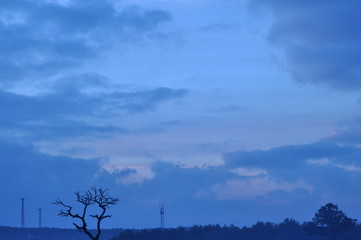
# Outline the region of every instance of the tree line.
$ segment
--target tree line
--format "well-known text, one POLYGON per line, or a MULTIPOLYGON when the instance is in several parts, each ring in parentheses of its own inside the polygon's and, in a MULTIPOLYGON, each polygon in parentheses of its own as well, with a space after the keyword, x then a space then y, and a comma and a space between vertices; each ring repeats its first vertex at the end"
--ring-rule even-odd
MULTIPOLYGON (((332 236, 324 235, 311 234, 306 230, 308 223, 300 223, 293 219, 287 219, 278 224, 267 222, 258 222, 250 227, 244 227, 240 228, 233 225, 227 226, 213 225, 186 227, 160 229, 126 230, 122 231, 117 237, 112 238, 112 240, 327 240, 332 239, 332 236)), ((357 240, 361 239, 361 225, 357 224, 352 228, 337 235, 337 240, 357 240)))
MULTIPOLYGON (((276 240, 287 239, 299 240, 304 239, 329 239, 333 240, 340 239, 360 239, 360 225, 357 224, 357 220, 350 218, 333 203, 328 203, 320 208, 316 213, 312 221, 301 224, 292 219, 285 219, 282 223, 278 224, 267 222, 259 222, 249 228, 239 228, 234 226, 222 227, 218 225, 196 226, 189 228, 182 227, 170 229, 159 229, 137 230, 139 231, 129 230, 123 231, 120 235, 112 240, 160 240, 166 239, 179 240, 211 240, 216 239, 229 240, 240 239, 245 240, 250 239, 254 240, 261 239, 272 239, 276 240)), ((79 222, 73 222, 74 227, 83 232, 92 240, 100 240, 101 230, 101 221, 112 216, 106 213, 109 207, 118 203, 119 199, 110 195, 107 189, 92 187, 88 190, 83 192, 75 192, 76 202, 82 205, 82 211, 78 213, 73 211, 73 206, 65 203, 58 198, 53 204, 59 205, 63 208, 58 215, 65 217, 70 217, 79 222), (97 221, 95 233, 90 230, 87 221, 87 217, 95 218, 97 221), (98 207, 100 210, 99 214, 88 214, 88 210, 93 205, 98 207)))

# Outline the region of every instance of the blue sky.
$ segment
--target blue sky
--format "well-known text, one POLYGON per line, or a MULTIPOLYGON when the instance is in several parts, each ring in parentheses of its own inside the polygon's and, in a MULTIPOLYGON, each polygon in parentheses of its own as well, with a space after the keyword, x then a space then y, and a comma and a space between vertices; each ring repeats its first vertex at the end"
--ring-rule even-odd
POLYGON ((166 226, 218 223, 222 224, 249 225, 259 220, 278 222, 289 216, 301 221, 311 219, 318 207, 332 201, 353 218, 361 218, 361 212, 358 205, 361 199, 361 169, 360 66, 361 36, 358 30, 360 3, 355 0, 344 2, 333 0, 306 1, 286 0, 126 0, 1 0, 0 5, 0 156, 1 186, 6 197, 0 200, 2 214, 0 225, 20 226, 20 197, 26 197, 26 226, 37 226, 37 208, 43 208, 43 225, 50 227, 72 227, 70 219, 56 217, 59 207, 49 204, 58 198, 73 204, 73 192, 88 189, 91 185, 109 188, 112 194, 120 198, 120 203, 111 210, 113 218, 104 223, 104 227, 159 227, 158 203, 164 201, 166 208, 166 226))

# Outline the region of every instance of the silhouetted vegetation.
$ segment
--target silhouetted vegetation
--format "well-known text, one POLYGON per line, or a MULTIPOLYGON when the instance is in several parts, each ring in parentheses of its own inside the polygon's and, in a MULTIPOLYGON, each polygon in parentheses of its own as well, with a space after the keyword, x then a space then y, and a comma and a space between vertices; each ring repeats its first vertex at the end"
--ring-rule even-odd
MULTIPOLYGON (((26 228, 4 227, 0 227, 0 240, 89 240, 88 236, 87 236, 75 229, 70 229, 48 228, 26 228)), ((119 229, 104 229, 102 233, 101 240, 109 240, 113 237, 117 236, 123 230, 119 229)), ((89 230, 93 233, 97 231, 89 230)))
MULTIPOLYGON (((249 227, 238 227, 233 225, 227 226, 213 225, 171 228, 160 228, 136 230, 132 229, 122 230, 124 229, 104 230, 101 240, 328 240, 332 239, 343 240, 357 240, 361 239, 361 225, 356 223, 356 219, 348 218, 345 213, 338 209, 338 206, 331 203, 328 203, 317 211, 311 222, 300 223, 293 219, 287 218, 281 223, 264 222, 260 221, 249 227)), ((0 227, 0 240, 11 240, 85 240, 89 235, 81 234, 77 231, 69 229, 41 228, 22 228, 0 227)), ((76 193, 77 201, 88 206, 94 203, 103 207, 101 215, 91 215, 97 219, 104 219, 107 203, 114 203, 118 202, 117 198, 109 197, 106 190, 93 188, 89 191, 83 193, 85 194, 76 193)), ((68 216, 86 221, 81 217, 87 215, 87 207, 81 215, 72 213, 72 208, 59 200, 56 202, 66 208, 66 210, 61 211, 60 215, 68 216)), ((89 234, 95 238, 99 239, 100 234, 99 229, 90 229, 86 228, 89 234)), ((83 230, 80 225, 78 229, 83 230)))
POLYGON ((336 240, 336 236, 337 236, 344 232, 353 228, 356 224, 357 220, 349 218, 344 212, 338 210, 338 206, 331 203, 329 203, 320 208, 316 213, 314 218, 312 219, 313 221, 306 224, 305 230, 311 234, 314 234, 331 237, 332 240, 336 240))
MULTIPOLYGON (((311 235, 304 229, 307 223, 303 223, 301 224, 292 219, 285 219, 284 221, 278 224, 267 222, 258 222, 252 226, 240 228, 232 225, 230 226, 210 225, 204 226, 195 226, 187 228, 183 227, 167 229, 161 229, 127 230, 122 231, 119 236, 112 239, 113 240, 327 240, 330 238, 326 236, 311 235)), ((359 240, 361 237, 361 225, 356 225, 353 229, 339 234, 338 240, 359 240)))
MULTIPOLYGON (((258 222, 250 227, 224 226, 214 225, 171 228, 159 229, 161 228, 136 230, 132 229, 125 230, 117 229, 114 230, 104 229, 100 239, 103 240, 329 240, 330 236, 310 235, 304 228, 307 223, 300 223, 292 219, 286 219, 282 222, 277 224, 268 222, 258 222)), ((87 240, 87 236, 74 229, 65 229, 43 228, 39 229, 33 228, 20 228, 0 227, 0 240, 87 240)), ((361 225, 356 225, 353 229, 349 230, 338 235, 337 240, 357 240, 361 239, 361 225)), ((94 233, 97 231, 89 230, 94 233)))
POLYGON ((361 238, 361 225, 356 225, 357 219, 348 218, 345 213, 339 210, 337 205, 328 203, 317 211, 311 222, 306 222, 301 224, 295 220, 287 218, 282 222, 278 224, 267 222, 258 222, 250 227, 239 228, 233 225, 229 226, 212 225, 202 226, 194 226, 190 228, 186 228, 182 227, 170 229, 152 229, 133 231, 135 230, 125 230, 117 237, 111 240, 170 240, 216 240, 220 239, 225 240, 311 240, 326 240, 330 238, 335 240, 337 235, 339 240, 355 240, 361 238))
POLYGON ((61 210, 58 216, 71 217, 79 220, 81 224, 73 223, 74 226, 79 230, 85 233, 90 239, 95 240, 99 240, 101 232, 101 221, 106 218, 110 218, 112 216, 105 214, 109 206, 117 204, 119 200, 118 198, 110 196, 107 189, 99 188, 99 189, 93 186, 88 190, 82 193, 78 192, 73 193, 76 195, 76 201, 81 204, 82 204, 83 208, 80 214, 73 212, 73 207, 64 203, 64 202, 58 199, 53 204, 59 205, 65 208, 65 210, 61 210), (88 226, 87 219, 88 216, 96 219, 96 231, 95 233, 90 230, 88 226), (92 205, 97 205, 101 209, 100 214, 88 214, 89 208, 92 205))

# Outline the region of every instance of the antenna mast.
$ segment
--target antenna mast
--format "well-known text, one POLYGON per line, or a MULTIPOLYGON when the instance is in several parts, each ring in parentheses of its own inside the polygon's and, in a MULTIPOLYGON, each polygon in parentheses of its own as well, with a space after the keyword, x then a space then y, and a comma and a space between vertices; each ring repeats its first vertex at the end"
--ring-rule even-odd
POLYGON ((164 203, 160 203, 159 206, 160 213, 161 223, 161 227, 163 230, 164 226, 164 203))
POLYGON ((25 208, 24 204, 25 198, 21 198, 21 228, 25 228, 25 208))

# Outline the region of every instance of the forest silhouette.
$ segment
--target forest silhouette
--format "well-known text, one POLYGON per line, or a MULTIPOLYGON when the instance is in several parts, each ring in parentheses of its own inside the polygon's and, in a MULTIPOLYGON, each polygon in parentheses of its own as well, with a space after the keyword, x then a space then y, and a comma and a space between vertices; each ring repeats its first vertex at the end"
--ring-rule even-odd
MULTIPOLYGON (((286 219, 278 224, 267 222, 258 222, 250 227, 244 227, 240 228, 232 225, 228 226, 213 225, 199 226, 194 226, 189 228, 183 227, 167 229, 160 229, 128 230, 122 231, 118 237, 112 238, 112 240, 324 240, 333 239, 330 236, 312 235, 304 229, 307 223, 300 223, 293 219, 286 219)), ((361 225, 356 225, 351 229, 344 232, 337 236, 336 240, 359 240, 361 236, 361 225)))
MULTIPOLYGON (((264 222, 260 221, 249 227, 239 227, 234 225, 222 226, 217 224, 204 226, 196 225, 189 227, 167 228, 139 229, 104 229, 104 234, 99 238, 100 234, 99 229, 86 229, 90 232, 84 232, 84 229, 75 224, 77 230, 73 229, 37 228, 22 228, 0 227, 0 240, 62 240, 66 239, 77 240, 85 240, 90 238, 94 239, 96 234, 100 240, 220 240, 313 240, 355 240, 361 238, 361 224, 358 224, 356 219, 349 218, 344 212, 338 209, 338 206, 332 203, 328 203, 320 208, 315 214, 311 221, 301 223, 291 218, 287 218, 280 223, 264 222)), ((89 191, 87 197, 92 196, 98 197, 98 192, 93 189, 93 196, 89 191)), ((113 198, 108 198, 107 191, 104 191, 102 196, 106 196, 104 201, 113 200, 113 198)), ((72 207, 65 205, 70 211, 72 207)), ((75 220, 79 218, 75 214, 75 220)), ((78 194, 77 196, 83 196, 78 194)))

